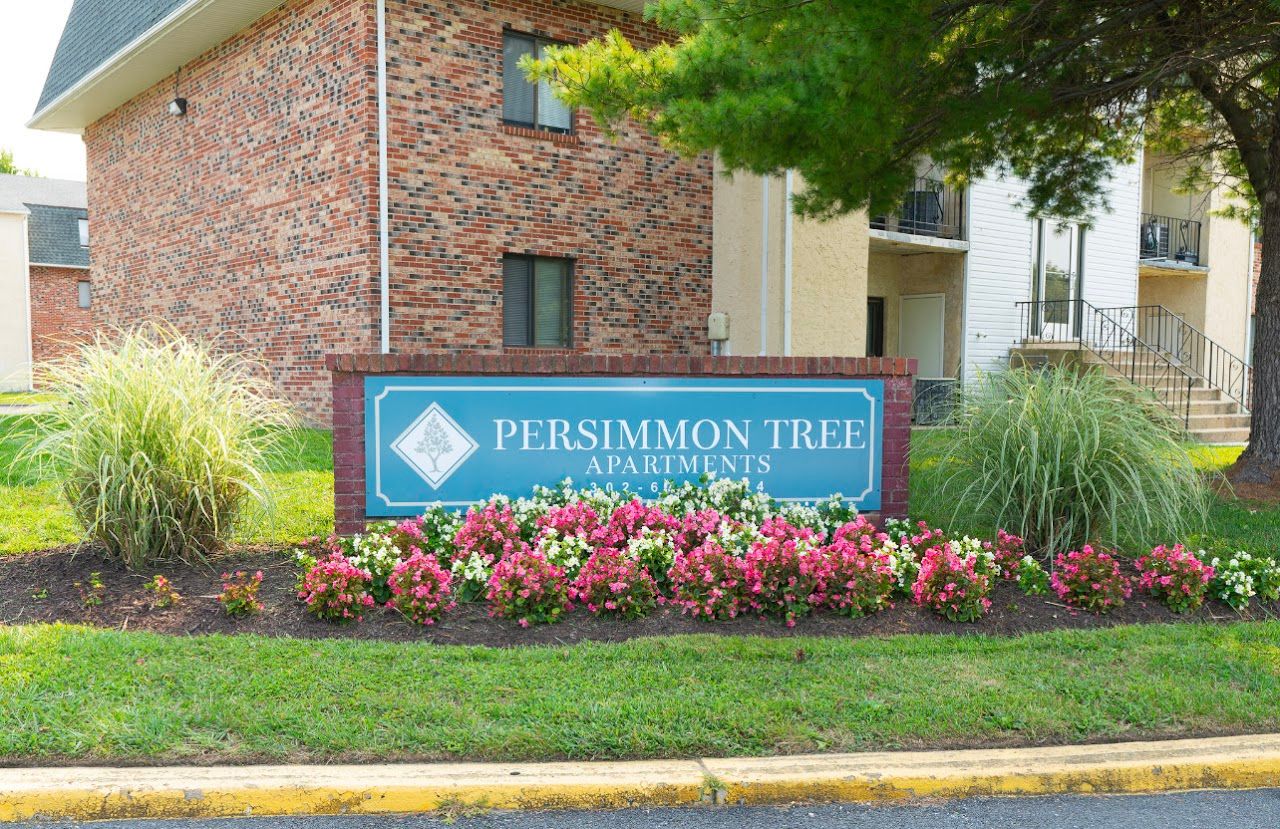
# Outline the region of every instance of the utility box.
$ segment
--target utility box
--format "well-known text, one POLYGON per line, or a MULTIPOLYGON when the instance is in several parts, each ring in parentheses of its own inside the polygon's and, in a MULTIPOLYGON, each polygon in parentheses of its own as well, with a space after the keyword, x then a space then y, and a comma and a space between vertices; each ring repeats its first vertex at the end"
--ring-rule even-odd
POLYGON ((729 340, 729 327, 730 323, 728 314, 723 312, 712 312, 707 319, 707 332, 708 339, 714 342, 723 342, 729 340))

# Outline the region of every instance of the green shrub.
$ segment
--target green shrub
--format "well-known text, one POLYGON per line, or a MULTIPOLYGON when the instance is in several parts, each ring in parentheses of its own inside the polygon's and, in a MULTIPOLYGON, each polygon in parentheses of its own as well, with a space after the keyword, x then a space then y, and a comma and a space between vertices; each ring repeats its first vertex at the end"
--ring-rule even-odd
POLYGON ((1096 370, 1080 372, 1065 368, 1028 369, 1016 368, 982 378, 964 397, 956 428, 930 436, 929 445, 939 460, 921 468, 925 513, 949 512, 955 524, 1003 527, 1024 537, 1028 549, 1048 557, 1093 542, 1110 547, 1141 545, 1179 539, 1204 525, 1210 500, 1209 490, 1180 440, 1180 428, 1155 402, 1139 397, 1131 385, 1096 370))
POLYGON ((228 539, 234 521, 251 500, 267 505, 262 475, 263 456, 285 437, 293 419, 260 366, 239 356, 219 353, 164 326, 145 326, 134 330, 103 334, 45 370, 44 382, 61 402, 35 420, 18 462, 40 464, 56 479, 87 535, 134 571, 166 558, 202 559, 228 539))

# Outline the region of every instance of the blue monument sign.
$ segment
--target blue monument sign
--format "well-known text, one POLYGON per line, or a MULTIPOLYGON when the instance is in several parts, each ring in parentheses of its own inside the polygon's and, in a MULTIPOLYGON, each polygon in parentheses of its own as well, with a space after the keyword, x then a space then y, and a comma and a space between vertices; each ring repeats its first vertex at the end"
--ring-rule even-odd
POLYGON ((667 481, 697 480, 702 474, 746 479, 782 501, 816 501, 838 492, 865 512, 880 509, 884 386, 882 380, 703 377, 668 378, 395 376, 365 377, 366 514, 371 517, 412 516, 432 504, 463 508, 496 494, 525 495, 536 485, 551 485, 570 477, 578 486, 596 485, 652 498, 667 481))

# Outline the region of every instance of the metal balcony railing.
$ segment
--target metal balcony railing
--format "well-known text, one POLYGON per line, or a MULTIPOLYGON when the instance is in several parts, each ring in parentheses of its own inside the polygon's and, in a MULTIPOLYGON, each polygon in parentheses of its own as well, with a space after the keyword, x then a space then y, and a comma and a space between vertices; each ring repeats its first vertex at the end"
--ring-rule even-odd
POLYGON ((1252 379, 1250 365, 1160 304, 1100 309, 1178 366, 1199 378, 1247 411, 1251 408, 1252 379))
POLYGON ((870 222, 870 228, 910 234, 957 240, 965 239, 963 190, 949 187, 941 180, 923 177, 917 178, 912 188, 904 195, 900 209, 893 214, 873 217, 870 222))
POLYGON ((1141 213, 1139 227, 1140 259, 1146 261, 1168 260, 1195 265, 1201 265, 1201 225, 1199 221, 1147 213, 1141 213))
POLYGON ((1189 423, 1192 393, 1198 378, 1186 368, 1176 363, 1162 350, 1146 342, 1130 326, 1135 322, 1131 316, 1121 317, 1116 314, 1119 309, 1099 309, 1080 299, 1017 303, 1023 342, 1070 342, 1090 351, 1118 374, 1150 392, 1154 399, 1185 425, 1189 423))

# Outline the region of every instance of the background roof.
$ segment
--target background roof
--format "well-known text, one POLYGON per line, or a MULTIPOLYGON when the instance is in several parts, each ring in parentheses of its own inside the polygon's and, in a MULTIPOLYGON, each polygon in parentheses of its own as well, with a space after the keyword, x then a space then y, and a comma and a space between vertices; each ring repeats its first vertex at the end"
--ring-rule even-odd
POLYGON ((80 245, 78 220, 87 217, 87 212, 80 208, 30 204, 28 208, 30 212, 28 223, 29 262, 36 264, 89 267, 89 250, 80 245))
POLYGON ((0 175, 0 210, 9 211, 20 211, 24 209, 24 205, 33 204, 78 208, 83 209, 87 207, 85 182, 16 175, 0 175))

